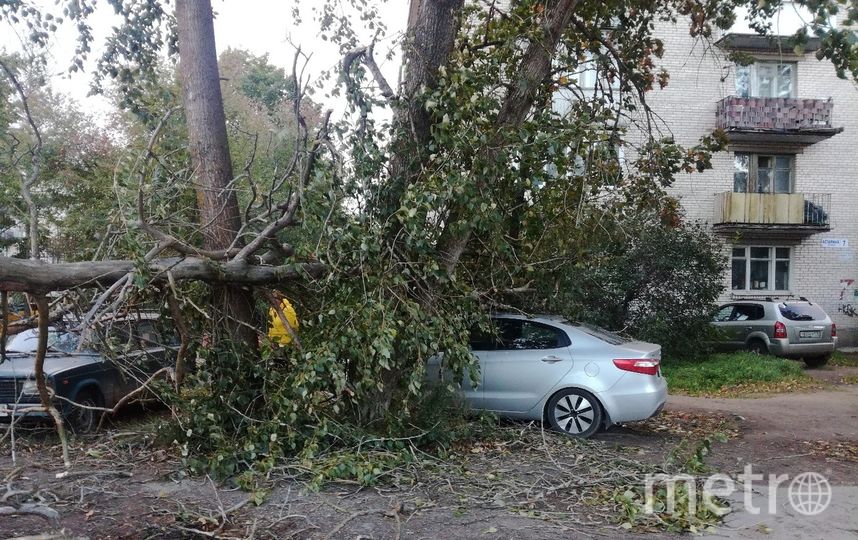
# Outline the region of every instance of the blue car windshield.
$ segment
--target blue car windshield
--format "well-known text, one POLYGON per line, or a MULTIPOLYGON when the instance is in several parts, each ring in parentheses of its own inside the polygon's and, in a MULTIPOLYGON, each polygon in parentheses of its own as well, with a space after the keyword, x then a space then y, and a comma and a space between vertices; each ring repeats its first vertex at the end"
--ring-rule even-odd
MULTIPOLYGON (((79 334, 65 331, 61 331, 53 327, 48 330, 48 352, 62 352, 71 353, 77 350, 80 339, 79 334)), ((10 337, 6 347, 7 352, 12 353, 35 353, 38 345, 38 329, 29 329, 10 337)))

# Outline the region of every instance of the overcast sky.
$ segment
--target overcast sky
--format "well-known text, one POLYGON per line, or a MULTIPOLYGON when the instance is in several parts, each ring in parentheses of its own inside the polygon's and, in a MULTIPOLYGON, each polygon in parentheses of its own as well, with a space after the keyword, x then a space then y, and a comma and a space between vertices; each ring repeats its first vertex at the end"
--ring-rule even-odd
MULTIPOLYGON (((219 53, 228 48, 243 48, 257 55, 268 54, 271 63, 289 71, 294 53, 292 42, 313 55, 308 73, 314 77, 337 65, 341 59, 337 46, 320 38, 318 26, 312 17, 311 8, 324 0, 211 0, 216 13, 215 24, 216 42, 219 53), (291 11, 296 1, 301 5, 303 20, 300 25, 293 21, 291 11)), ((98 116, 111 109, 108 101, 100 97, 87 97, 94 61, 100 54, 103 39, 120 21, 106 1, 100 0, 96 11, 90 18, 96 41, 86 72, 69 77, 66 72, 74 49, 76 30, 70 25, 64 25, 56 35, 50 50, 50 70, 57 75, 52 80, 54 88, 69 94, 98 116)), ((391 50, 397 51, 407 22, 410 0, 369 0, 384 3, 379 18, 389 28, 386 37, 376 44, 376 58, 389 82, 394 86, 399 76, 400 58, 398 54, 391 60, 386 59, 386 53, 391 50)), ((794 7, 787 7, 775 22, 781 34, 792 34, 806 16, 798 17, 794 7)), ((10 52, 20 50, 20 42, 27 37, 16 35, 10 26, 0 24, 0 48, 10 52)), ((344 105, 341 100, 325 100, 322 94, 313 95, 313 100, 340 111, 344 105)), ((744 19, 747 14, 740 9, 735 32, 751 32, 744 19)), ((30 0, 47 11, 55 11, 54 0, 30 0)), ((365 29, 362 36, 363 43, 368 44, 374 34, 365 29)))
MULTIPOLYGON (((317 0, 211 0, 216 13, 215 30, 218 54, 227 48, 242 48, 258 55, 268 54, 271 63, 290 72, 294 51, 290 42, 313 54, 308 70, 313 78, 338 64, 341 58, 337 46, 320 38, 318 26, 312 18, 310 8, 317 0), (291 12, 294 3, 301 1, 303 21, 299 26, 293 21, 291 12)), ((56 36, 50 50, 50 71, 56 74, 52 81, 55 88, 69 94, 99 116, 111 107, 103 97, 87 97, 93 62, 100 54, 100 42, 120 20, 103 0, 89 20, 97 42, 86 71, 69 77, 66 73, 74 47, 77 30, 65 24, 56 36)), ((388 0, 382 10, 381 20, 388 26, 387 38, 376 44, 376 60, 392 85, 398 78, 399 56, 390 61, 384 57, 391 48, 396 49, 406 25, 410 0, 388 0)), ((16 35, 8 25, 0 29, 0 46, 8 52, 20 50, 20 42, 27 37, 16 35)), ((53 10, 53 0, 41 0, 34 3, 43 5, 47 11, 53 10)), ((374 34, 365 29, 362 38, 367 45, 374 34)), ((325 102, 321 95, 316 95, 313 100, 325 102)), ((333 101, 325 104, 339 109, 333 101)))

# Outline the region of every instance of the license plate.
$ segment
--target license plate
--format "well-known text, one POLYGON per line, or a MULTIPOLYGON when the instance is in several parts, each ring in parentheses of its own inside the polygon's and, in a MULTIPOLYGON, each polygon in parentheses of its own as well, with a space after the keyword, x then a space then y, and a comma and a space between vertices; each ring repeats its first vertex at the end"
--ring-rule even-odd
POLYGON ((821 337, 821 331, 800 331, 800 338, 804 339, 809 338, 817 338, 821 337))

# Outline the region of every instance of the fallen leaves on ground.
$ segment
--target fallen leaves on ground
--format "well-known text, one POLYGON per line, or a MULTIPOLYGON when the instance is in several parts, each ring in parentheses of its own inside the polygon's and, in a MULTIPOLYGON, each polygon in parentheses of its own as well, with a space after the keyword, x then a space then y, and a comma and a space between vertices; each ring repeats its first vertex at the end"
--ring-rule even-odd
POLYGON ((850 376, 845 376, 841 377, 841 384, 854 385, 858 385, 858 375, 848 375, 850 376))
POLYGON ((848 461, 858 463, 858 442, 846 441, 825 441, 820 440, 816 441, 803 441, 808 447, 809 452, 814 455, 838 461, 848 461))
POLYGON ((853 367, 858 366, 858 353, 844 353, 841 351, 836 351, 829 362, 829 366, 838 366, 853 367))
POLYGON ((639 432, 668 434, 684 438, 688 437, 705 438, 711 436, 716 433, 720 433, 729 439, 739 437, 739 417, 715 413, 704 412, 673 411, 669 410, 645 421, 627 424, 627 428, 639 432))
POLYGON ((822 381, 810 378, 798 378, 767 382, 761 381, 724 386, 713 392, 687 392, 671 390, 671 393, 687 395, 698 397, 729 398, 753 397, 757 395, 802 392, 825 389, 831 386, 822 381))

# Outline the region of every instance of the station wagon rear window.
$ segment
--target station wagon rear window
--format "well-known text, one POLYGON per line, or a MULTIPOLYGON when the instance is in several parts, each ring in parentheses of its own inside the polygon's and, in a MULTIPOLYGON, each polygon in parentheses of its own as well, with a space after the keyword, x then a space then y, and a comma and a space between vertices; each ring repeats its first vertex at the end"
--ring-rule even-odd
POLYGON ((815 305, 807 303, 783 303, 778 306, 782 315, 788 319, 794 321, 808 321, 823 320, 828 316, 822 309, 815 305))

